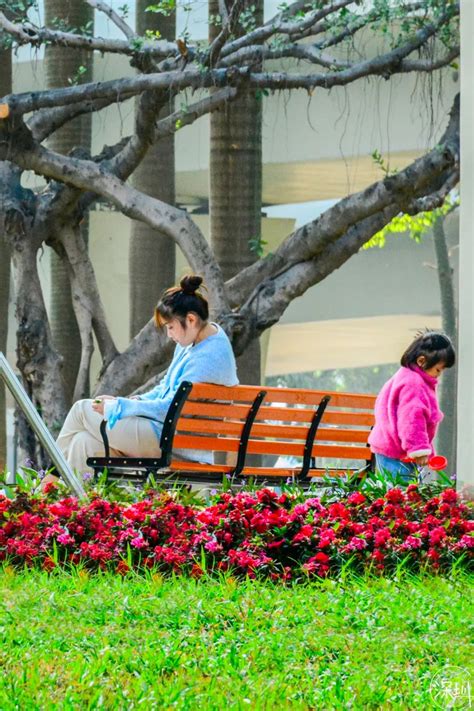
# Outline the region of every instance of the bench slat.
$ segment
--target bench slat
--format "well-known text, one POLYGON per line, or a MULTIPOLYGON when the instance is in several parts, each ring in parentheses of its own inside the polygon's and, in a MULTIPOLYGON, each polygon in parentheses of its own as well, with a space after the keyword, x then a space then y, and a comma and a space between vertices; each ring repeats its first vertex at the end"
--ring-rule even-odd
MULTIPOLYGON (((244 405, 221 403, 211 403, 195 401, 186 401, 182 411, 183 415, 222 418, 225 410, 225 417, 244 420, 248 411, 248 406, 244 405)), ((256 417, 256 421, 278 420, 286 422, 310 422, 314 413, 314 409, 300 408, 301 409, 270 407, 262 405, 256 417)), ((323 415, 322 422, 329 424, 346 424, 371 427, 374 423, 374 417, 372 413, 358 412, 338 412, 327 408, 323 415)))
MULTIPOLYGON (((229 420, 221 421, 205 419, 201 419, 197 418, 188 418, 179 422, 179 433, 192 432, 207 433, 219 435, 233 435, 240 436, 243 424, 242 422, 229 420)), ((252 437, 268 437, 280 439, 295 439, 306 440, 308 428, 289 425, 275 424, 264 424, 256 422, 252 428, 252 437)), ((353 430, 334 428, 323 428, 319 427, 315 438, 319 441, 328 441, 362 443, 366 443, 369 430, 353 430)))
MULTIPOLYGON (((232 473, 233 467, 228 465, 212 465, 181 461, 173 461, 168 468, 172 472, 186 472, 197 473, 212 472, 217 474, 222 473, 223 475, 232 473)), ((246 477, 253 476, 272 478, 286 478, 297 477, 300 467, 292 468, 258 467, 246 466, 241 474, 246 477)), ((326 475, 337 476, 344 476, 348 474, 348 469, 329 469, 317 468, 312 470, 308 473, 309 478, 318 478, 326 475)))
MULTIPOLYGON (((182 435, 178 433, 174 438, 174 449, 189 449, 228 452, 234 452, 238 450, 239 440, 234 438, 182 435)), ((268 441, 249 439, 247 453, 260 454, 270 454, 284 456, 304 456, 304 442, 299 443, 275 441, 268 441)), ((315 444, 312 449, 312 456, 333 458, 360 459, 365 460, 370 459, 370 450, 366 447, 335 446, 315 444)))
MULTIPOLYGON (((265 387, 267 393, 265 403, 271 402, 295 404, 318 405, 322 398, 326 395, 327 391, 291 388, 265 387)), ((375 396, 368 394, 358 394, 333 392, 331 396, 331 405, 337 407, 349 407, 372 410, 375 402, 375 396)), ((226 387, 224 397, 229 400, 251 402, 263 386, 254 386, 240 385, 232 387, 226 387)), ((199 398, 215 400, 223 399, 223 387, 210 384, 194 384, 189 399, 193 401, 199 398)))

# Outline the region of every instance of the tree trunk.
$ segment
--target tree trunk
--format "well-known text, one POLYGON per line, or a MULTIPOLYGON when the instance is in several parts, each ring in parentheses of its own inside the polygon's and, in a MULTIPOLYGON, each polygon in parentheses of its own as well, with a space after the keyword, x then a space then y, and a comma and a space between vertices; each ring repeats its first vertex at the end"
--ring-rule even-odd
MULTIPOLYGON (((456 349, 457 343, 457 324, 453 276, 453 271, 450 263, 444 226, 445 216, 440 216, 434 224, 433 229, 441 302, 442 329, 451 339, 456 349)), ((437 451, 448 458, 449 470, 452 472, 456 470, 455 458, 456 454, 457 387, 457 371, 455 367, 445 371, 440 382, 440 406, 445 416, 440 426, 437 438, 437 451)))
MULTIPOLYGON (((210 231, 212 248, 226 280, 235 275, 257 259, 261 236, 262 145, 262 101, 260 96, 247 92, 210 115, 210 231)), ((255 339, 238 359, 239 377, 242 383, 259 384, 261 380, 259 340, 255 339)), ((255 6, 255 20, 258 26, 263 20, 263 3, 245 2, 247 10, 255 6)), ((209 0, 209 14, 220 15, 218 0, 209 0)), ((221 28, 210 24, 210 42, 214 39, 221 28)))
MULTIPOLYGON (((0 351, 6 353, 7 344, 8 328, 9 297, 10 277, 10 251, 4 239, 4 235, 0 233, 0 351)), ((6 412, 5 386, 0 381, 0 472, 6 467, 7 457, 6 412)), ((0 96, 8 95, 12 91, 11 50, 0 50, 0 96)))
MULTIPOLYGON (((130 338, 134 337, 149 321, 161 292, 175 282, 176 260, 176 251, 174 241, 140 221, 133 221, 130 241, 129 256, 130 338)), ((133 185, 142 192, 170 204, 175 203, 175 169, 174 136, 172 135, 151 146, 141 163, 134 173, 133 185)), ((166 17, 157 13, 145 12, 150 0, 137 0, 136 11, 136 32, 142 36, 146 30, 159 31, 164 39, 174 41, 176 30, 175 12, 166 17)), ((168 114, 173 108, 173 101, 171 97, 166 106, 157 118, 168 114)))
MULTIPOLYGON (((51 283, 50 316, 54 344, 63 358, 63 380, 68 404, 72 402, 75 385, 81 357, 81 340, 72 304, 69 272, 65 261, 52 250, 50 256, 50 275, 51 283)), ((46 44, 45 60, 46 85, 51 88, 92 81, 92 53, 69 48, 56 47, 46 44)), ((78 31, 94 20, 93 9, 83 0, 45 0, 45 24, 53 27, 59 20, 78 31)), ((65 155, 78 146, 89 152, 91 141, 91 115, 87 114, 68 123, 54 133, 48 141, 48 146, 53 150, 65 155)), ((87 218, 81 227, 87 241, 87 218)))
MULTIPOLYGON (((57 434, 66 413, 66 406, 61 379, 61 360, 53 345, 37 267, 37 254, 42 242, 42 227, 35 222, 38 200, 32 191, 21 187, 21 171, 8 162, 0 163, 0 182, 9 188, 3 192, 0 207, 0 230, 10 250, 15 276, 15 313, 17 324, 17 364, 21 373, 24 387, 53 434, 57 434)), ((19 447, 25 457, 38 461, 34 454, 35 450, 34 439, 24 417, 17 417, 19 432, 19 447)))

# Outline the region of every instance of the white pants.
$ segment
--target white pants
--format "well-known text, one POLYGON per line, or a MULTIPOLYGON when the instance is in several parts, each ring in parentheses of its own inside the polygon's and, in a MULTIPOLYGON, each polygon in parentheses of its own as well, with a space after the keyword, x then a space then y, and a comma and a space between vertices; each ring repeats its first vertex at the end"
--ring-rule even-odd
MULTIPOLYGON (((103 443, 99 428, 103 417, 92 409, 92 399, 78 400, 69 412, 56 442, 62 451, 71 467, 77 471, 80 475, 91 470, 86 463, 87 458, 96 455, 105 456, 103 443)), ((134 416, 124 418, 116 423, 112 430, 107 431, 110 447, 110 456, 149 457, 156 457, 161 455, 158 439, 148 419, 134 416)))

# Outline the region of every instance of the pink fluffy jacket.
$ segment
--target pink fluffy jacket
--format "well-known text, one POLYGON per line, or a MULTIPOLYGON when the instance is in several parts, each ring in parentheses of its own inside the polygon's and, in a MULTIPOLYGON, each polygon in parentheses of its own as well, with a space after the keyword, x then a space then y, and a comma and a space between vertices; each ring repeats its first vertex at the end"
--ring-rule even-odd
POLYGON ((432 443, 435 437, 437 426, 444 416, 439 408, 436 395, 437 379, 429 375, 416 365, 411 367, 401 367, 383 386, 376 400, 375 409, 375 425, 370 434, 368 441, 373 452, 397 459, 434 454, 432 443))

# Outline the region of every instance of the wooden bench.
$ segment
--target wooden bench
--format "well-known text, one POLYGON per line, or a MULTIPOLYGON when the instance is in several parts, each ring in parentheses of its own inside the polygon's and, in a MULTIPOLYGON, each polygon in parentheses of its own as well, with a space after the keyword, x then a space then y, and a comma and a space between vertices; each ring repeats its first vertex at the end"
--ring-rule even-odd
POLYGON ((144 482, 151 473, 156 480, 180 480, 189 483, 217 483, 227 474, 238 482, 248 477, 269 483, 288 479, 306 486, 315 478, 326 474, 342 475, 350 471, 364 470, 371 466, 371 455, 367 440, 373 421, 374 395, 241 385, 233 387, 200 384, 182 383, 168 411, 160 442, 162 455, 156 458, 110 458, 105 421, 101 426, 106 455, 89 458, 88 463, 96 473, 106 469, 109 478, 144 482), (179 457, 175 451, 199 450, 225 454, 226 464, 205 464, 186 460, 184 456, 179 457), (260 459, 272 457, 272 465, 261 461, 256 464, 251 462, 251 455, 260 455, 260 459))

